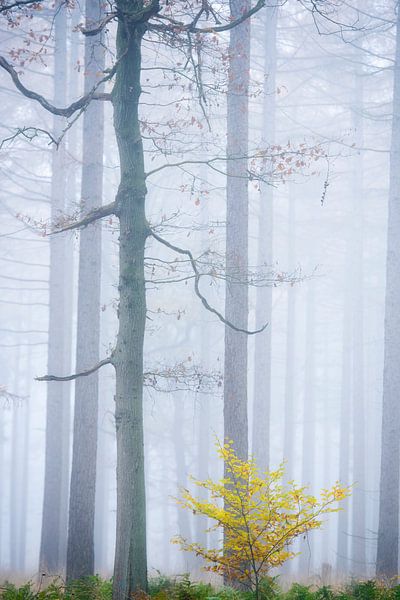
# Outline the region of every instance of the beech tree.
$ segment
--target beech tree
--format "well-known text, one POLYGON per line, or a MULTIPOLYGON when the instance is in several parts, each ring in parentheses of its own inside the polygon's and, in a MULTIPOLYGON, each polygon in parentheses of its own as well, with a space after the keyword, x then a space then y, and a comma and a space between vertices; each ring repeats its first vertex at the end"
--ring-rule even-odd
MULTIPOLYGON (((260 0, 246 11, 235 15, 234 21, 222 10, 218 15, 208 2, 178 12, 176 18, 170 15, 169 3, 162 5, 156 0, 150 2, 118 0, 110 12, 90 28, 81 30, 88 36, 97 34, 112 21, 117 21, 116 62, 83 96, 68 106, 59 106, 49 101, 40 93, 25 86, 17 70, 4 56, 0 56, 0 66, 8 72, 18 90, 27 97, 37 102, 46 110, 55 115, 73 119, 86 110, 92 101, 111 100, 114 111, 114 128, 120 157, 120 182, 115 201, 88 211, 79 221, 62 226, 53 223, 57 233, 71 229, 83 228, 106 216, 115 215, 119 220, 120 237, 119 252, 119 329, 116 346, 112 354, 80 372, 65 376, 55 372, 38 379, 54 382, 66 381, 89 376, 104 365, 112 364, 116 373, 115 417, 117 437, 117 526, 113 592, 115 599, 124 599, 137 589, 147 589, 146 530, 146 517, 143 429, 143 346, 146 318, 146 297, 144 267, 144 251, 147 238, 152 237, 175 253, 183 255, 189 260, 195 276, 195 290, 203 305, 217 315, 221 321, 245 334, 247 329, 229 322, 217 309, 211 307, 199 287, 200 273, 191 251, 176 246, 161 237, 150 227, 145 214, 146 182, 143 147, 139 113, 141 62, 143 36, 149 32, 165 37, 172 45, 184 38, 189 53, 193 36, 201 36, 231 30, 262 8, 265 0, 260 0), (101 92, 101 85, 114 78, 115 82, 110 96, 101 92)), ((43 8, 46 2, 17 1, 11 4, 1 3, 0 10, 7 17, 14 10, 43 8)))
MULTIPOLYGON (((47 394, 45 476, 40 553, 40 571, 52 574, 58 573, 65 561, 67 532, 66 509, 69 481, 69 448, 70 386, 54 381, 48 383, 47 394)), ((67 234, 50 238, 49 325, 48 368, 50 372, 69 372, 71 365, 71 284, 69 274, 72 263, 72 258, 67 234)), ((67 15, 65 10, 56 10, 54 16, 54 104, 64 104, 67 96, 67 15)), ((66 155, 64 146, 58 149, 53 145, 52 152, 51 204, 51 218, 55 223, 68 211, 67 202, 66 155)), ((54 114, 52 135, 59 136, 63 126, 60 115, 54 114)))
MULTIPOLYGON (((241 39, 240 31, 248 27, 248 19, 262 8, 265 0, 229 6, 225 3, 215 5, 207 0, 198 4, 135 0, 117 0, 105 15, 81 28, 82 33, 89 38, 116 24, 115 61, 87 86, 84 95, 65 107, 51 102, 42 94, 26 86, 17 67, 4 56, 0 56, 0 67, 8 73, 19 92, 56 116, 69 119, 64 128, 70 128, 77 118, 89 108, 92 102, 111 101, 114 113, 114 129, 119 152, 120 175, 118 190, 114 201, 84 208, 84 213, 77 219, 52 219, 52 239, 59 239, 64 232, 77 229, 89 236, 99 219, 117 217, 119 229, 119 326, 116 344, 111 354, 92 365, 77 359, 77 373, 65 375, 55 370, 38 379, 53 383, 89 378, 103 366, 113 365, 116 376, 115 415, 117 446, 117 524, 113 587, 114 600, 124 600, 137 590, 147 590, 145 473, 143 413, 143 388, 146 376, 143 365, 143 347, 146 325, 146 298, 145 253, 146 244, 157 243, 185 262, 191 270, 195 293, 203 306, 221 321, 240 341, 241 356, 245 356, 248 335, 263 330, 264 326, 252 331, 247 328, 247 307, 244 291, 249 281, 246 263, 231 261, 232 243, 228 248, 227 267, 228 285, 239 291, 238 303, 227 304, 226 316, 209 302, 201 287, 203 272, 200 263, 190 249, 181 247, 169 241, 159 233, 159 229, 150 223, 146 214, 147 181, 162 170, 199 163, 228 176, 229 199, 228 218, 233 223, 230 233, 241 225, 240 241, 234 238, 233 243, 243 244, 241 251, 245 258, 247 241, 246 216, 246 191, 249 179, 265 180, 269 177, 273 155, 279 172, 283 177, 292 171, 289 158, 294 154, 312 154, 313 159, 321 155, 321 150, 303 148, 297 152, 291 146, 262 149, 249 153, 245 117, 241 118, 237 141, 231 138, 226 152, 218 156, 194 157, 171 163, 165 150, 165 163, 145 171, 144 132, 152 129, 142 121, 140 102, 142 92, 143 44, 157 49, 154 69, 172 69, 162 63, 158 51, 160 41, 173 52, 183 53, 186 61, 186 72, 179 63, 173 70, 175 76, 189 77, 191 91, 195 89, 203 112, 205 87, 202 79, 201 54, 205 43, 213 50, 218 46, 220 33, 237 31, 237 42, 232 34, 230 52, 237 52, 237 43, 245 45, 236 57, 230 56, 232 63, 237 62, 236 75, 241 81, 230 81, 229 115, 232 120, 230 134, 234 134, 234 120, 247 102, 247 93, 249 60, 248 37, 241 39), (239 214, 232 202, 239 187, 242 195, 239 214), (112 92, 103 91, 103 84, 113 81, 112 92)), ((9 4, 0 0, 0 12, 11 20, 15 14, 34 14, 48 5, 44 0, 17 0, 9 4)), ((235 437, 235 431, 225 432, 243 443, 241 453, 247 452, 247 424, 245 433, 235 437)), ((51 141, 61 149, 63 142, 63 130, 58 137, 50 136, 51 141)), ((258 276, 258 284, 271 285, 271 277, 258 276)), ((83 439, 77 423, 75 428, 76 442, 83 439)), ((163 153, 156 137, 152 139, 159 155, 163 153)), ((245 384, 241 382, 241 402, 244 407, 245 384)), ((81 237, 81 250, 85 253, 85 238, 81 237)), ((71 497, 71 517, 76 508, 71 497)), ((58 7, 59 13, 69 7, 62 4, 58 7)), ((229 423, 237 430, 238 421, 229 423)), ((70 531, 78 525, 72 520, 70 531)))
POLYGON ((400 453, 400 405, 398 401, 398 391, 400 387, 400 377, 398 347, 398 341, 400 333, 400 321, 398 308, 400 296, 400 251, 398 243, 398 233, 400 226, 400 179, 398 166, 400 161, 400 116, 399 112, 400 100, 400 10, 397 11, 396 50, 393 68, 394 74, 392 132, 390 154, 390 176, 387 241, 386 284, 385 311, 383 391, 381 469, 380 478, 378 539, 376 569, 379 576, 395 577, 398 573, 399 511, 399 495, 400 475, 399 471, 400 453))
MULTIPOLYGON (((94 574, 94 536, 98 411, 98 373, 96 372, 87 377, 77 378, 75 385, 75 400, 73 446, 69 510, 67 561, 67 580, 80 578, 94 574)), ((100 318, 101 244, 101 224, 96 222, 80 232, 77 341, 76 370, 78 372, 97 363, 99 359, 100 318)), ((86 213, 102 205, 104 125, 103 103, 96 102, 88 106, 83 118, 82 197, 82 211, 86 213)), ((105 61, 102 31, 95 35, 86 37, 84 66, 85 76, 85 91, 89 92, 96 83, 104 68, 105 61)), ((85 8, 86 27, 90 28, 93 23, 100 21, 103 16, 102 6, 99 0, 87 0, 85 8)))
MULTIPOLYGON (((225 312, 228 319, 238 325, 243 331, 237 331, 225 326, 224 402, 224 437, 233 441, 236 452, 241 459, 246 459, 248 454, 247 373, 248 358, 247 354, 248 338, 245 332, 248 327, 248 287, 244 282, 248 268, 248 178, 247 174, 248 134, 248 95, 250 72, 250 21, 246 20, 231 31, 229 46, 229 79, 227 101, 227 145, 226 230, 226 275, 227 279, 225 303, 225 312)), ((239 19, 250 7, 249 0, 232 0, 230 4, 231 20, 239 19)))

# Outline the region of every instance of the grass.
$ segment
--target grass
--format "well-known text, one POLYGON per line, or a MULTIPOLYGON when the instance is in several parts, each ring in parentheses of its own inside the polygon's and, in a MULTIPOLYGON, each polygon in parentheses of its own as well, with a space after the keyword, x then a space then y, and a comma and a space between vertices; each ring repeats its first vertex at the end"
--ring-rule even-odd
MULTIPOLYGON (((347 585, 339 587, 321 586, 310 586, 294 583, 287 591, 283 591, 279 586, 276 578, 267 578, 262 585, 262 600, 400 600, 400 585, 386 586, 374 580, 362 581, 351 581, 347 585)), ((57 580, 41 590, 36 584, 29 582, 20 586, 7 582, 0 586, 0 600, 111 600, 112 594, 112 584, 110 580, 104 580, 99 577, 95 576, 66 585, 61 580, 57 580)), ((188 576, 173 578, 161 576, 150 580, 148 594, 139 593, 136 600, 253 600, 253 594, 226 587, 215 588, 210 584, 198 582, 192 582, 188 576)))

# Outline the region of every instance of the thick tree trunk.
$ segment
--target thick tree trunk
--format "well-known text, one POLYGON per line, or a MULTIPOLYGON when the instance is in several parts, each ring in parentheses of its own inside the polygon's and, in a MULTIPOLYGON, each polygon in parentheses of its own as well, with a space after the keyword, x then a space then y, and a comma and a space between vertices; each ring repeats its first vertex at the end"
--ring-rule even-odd
POLYGON ((399 243, 400 219, 400 49, 400 10, 397 15, 396 52, 394 69, 393 116, 390 161, 390 179, 387 244, 386 285, 385 314, 383 398, 381 466, 380 481, 380 496, 377 559, 377 575, 392 577, 398 574, 399 516, 399 471, 400 449, 400 354, 399 350, 400 328, 400 247, 399 243))
POLYGON ((145 27, 128 21, 129 12, 138 9, 126 0, 121 0, 117 6, 125 15, 126 19, 119 19, 117 36, 117 50, 119 62, 113 94, 114 122, 120 156, 121 180, 116 200, 120 226, 119 285, 120 298, 119 309, 119 331, 113 359, 116 371, 116 410, 115 414, 117 435, 117 525, 113 591, 114 600, 124 600, 138 589, 147 590, 145 477, 144 472, 143 393, 143 349, 146 315, 146 303, 144 269, 144 251, 148 229, 145 214, 145 199, 146 193, 143 150, 138 113, 138 106, 140 94, 141 42, 145 27))
MULTIPOLYGON (((66 418, 69 414, 70 386, 61 382, 48 382, 47 394, 45 469, 44 495, 40 555, 40 571, 49 574, 58 574, 63 567, 60 550, 66 537, 65 517, 62 513, 62 488, 66 469, 65 436, 69 429, 69 422, 66 418)), ((50 237, 50 262, 49 303, 50 307, 49 322, 48 373, 62 373, 70 371, 70 367, 65 364, 69 362, 68 331, 70 324, 70 315, 67 311, 69 290, 62 267, 71 257, 66 256, 66 236, 62 234, 50 237)), ((54 19, 55 43, 54 70, 55 74, 54 82, 55 86, 54 100, 57 105, 64 105, 66 95, 66 10, 57 10, 54 19)), ((51 195, 52 199, 51 214, 51 222, 55 222, 65 213, 66 180, 63 148, 53 151, 51 195)), ((54 128, 56 132, 60 130, 60 120, 55 118, 54 128)))
MULTIPOLYGON (((247 165, 248 139, 248 96, 250 57, 250 20, 246 21, 230 31, 229 58, 229 81, 227 107, 227 200, 226 223, 226 288, 225 311, 226 318, 238 327, 248 329, 248 288, 245 282, 248 268, 248 188, 247 165)), ((247 374, 247 356, 248 336, 244 333, 239 333, 226 325, 225 330, 224 397, 224 439, 233 441, 233 447, 240 458, 247 458, 248 452, 247 374)), ((236 19, 249 9, 249 0, 231 0, 231 18, 236 19)))
MULTIPOLYGON (((272 302, 272 287, 258 287, 256 301, 256 327, 261 328, 266 321, 270 325, 261 333, 255 336, 253 417, 252 438, 252 452, 256 459, 259 468, 264 471, 269 467, 270 424, 271 380, 271 324, 272 302)), ((263 133, 264 141, 267 146, 274 142, 275 132, 275 125, 276 51, 277 7, 265 7, 265 26, 264 44, 265 52, 265 74, 266 80, 263 113, 264 118, 263 133)), ((260 197, 258 241, 258 266, 264 268, 272 265, 273 206, 273 187, 262 183, 260 197)))
MULTIPOLYGON (((75 384, 75 399, 73 445, 70 497, 67 560, 67 580, 76 579, 94 574, 94 532, 98 407, 98 372, 89 376, 78 378, 75 384)), ((76 373, 94 366, 99 360, 101 257, 101 222, 96 222, 80 232, 76 373)), ((90 103, 84 114, 83 129, 82 212, 86 213, 102 204, 104 119, 103 102, 90 103)), ((104 51, 102 43, 102 35, 86 37, 85 44, 85 93, 89 92, 95 84, 104 68, 104 51)), ((102 6, 100 0, 86 0, 86 24, 88 28, 102 19, 102 6)))

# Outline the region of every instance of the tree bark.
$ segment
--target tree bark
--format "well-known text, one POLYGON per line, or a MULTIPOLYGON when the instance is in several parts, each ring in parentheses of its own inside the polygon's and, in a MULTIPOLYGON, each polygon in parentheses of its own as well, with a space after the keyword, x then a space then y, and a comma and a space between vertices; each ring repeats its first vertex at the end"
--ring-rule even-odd
MULTIPOLYGON (((49 574, 57 574, 64 566, 59 552, 63 544, 62 539, 66 539, 65 517, 62 513, 62 497, 63 479, 67 469, 65 447, 65 436, 69 429, 70 386, 59 382, 48 382, 47 394, 46 436, 45 449, 45 475, 42 526, 40 552, 40 571, 49 574)), ((67 256, 66 234, 62 234, 50 237, 49 327, 48 358, 48 373, 62 373, 71 369, 65 364, 70 361, 68 342, 68 329, 70 325, 70 314, 68 314, 68 297, 70 290, 66 282, 63 267, 72 258, 67 256)), ((54 102, 63 106, 66 96, 66 10, 57 10, 54 19, 55 43, 54 70, 54 102)), ((53 151, 51 193, 51 221, 56 222, 65 212, 66 180, 63 148, 53 151)), ((60 131, 61 124, 59 118, 55 117, 54 128, 56 132, 60 131)))
MULTIPOLYGON (((14 401, 12 407, 11 440, 11 455, 10 459, 11 473, 9 505, 10 539, 10 568, 12 572, 18 572, 18 567, 19 544, 20 518, 18 496, 21 483, 20 469, 21 465, 21 444, 19 443, 21 426, 21 407, 19 401, 14 401)), ((21 348, 17 346, 16 351, 14 370, 13 385, 14 393, 18 395, 21 393, 21 381, 22 375, 21 362, 21 348)))
MULTIPOLYGON (((98 409, 98 371, 89 376, 77 378, 75 385, 75 399, 73 445, 69 515, 67 559, 67 580, 77 579, 94 574, 94 534, 98 409)), ((97 221, 80 231, 76 372, 81 372, 97 364, 99 360, 101 259, 101 222, 97 221)), ((83 158, 81 195, 83 215, 102 205, 103 175, 104 114, 103 102, 90 103, 84 114, 83 127, 83 158)), ((85 93, 89 92, 98 80, 99 75, 104 69, 104 49, 102 43, 103 35, 87 36, 85 40, 85 93)), ((86 27, 90 27, 101 20, 103 12, 101 2, 97 0, 86 0, 86 27)))
MULTIPOLYGON (((311 280, 307 282, 306 307, 306 314, 305 319, 306 323, 305 332, 306 339, 305 348, 305 365, 304 388, 303 413, 302 467, 302 485, 308 487, 312 494, 313 490, 315 471, 316 410, 315 393, 316 378, 315 373, 315 314, 317 305, 315 301, 315 282, 311 280)), ((302 543, 302 551, 299 558, 300 571, 302 576, 308 576, 312 573, 313 559, 313 533, 310 531, 310 538, 307 534, 306 544, 302 543)), ((311 270, 316 265, 311 262, 311 270)))
POLYGON ((124 17, 118 21, 117 42, 117 55, 119 62, 112 97, 114 109, 114 125, 119 149, 121 178, 116 200, 120 226, 119 283, 120 300, 119 307, 119 331, 113 359, 116 371, 116 402, 115 413, 117 437, 117 524, 113 592, 114 600, 124 600, 137 590, 147 590, 146 527, 145 481, 144 472, 143 391, 143 349, 146 314, 146 303, 144 269, 144 252, 148 228, 145 215, 145 197, 146 193, 143 150, 138 113, 138 106, 140 94, 141 44, 145 26, 129 22, 129 13, 136 10, 127 0, 122 0, 117 4, 124 17))
MULTIPOLYGON (((293 480, 294 460, 295 430, 294 384, 295 376, 295 351, 296 329, 296 290, 291 285, 288 289, 288 294, 286 344, 285 396, 284 405, 284 429, 283 452, 283 459, 287 461, 285 475, 286 480, 293 480)), ((288 231, 288 267, 289 271, 293 271, 295 267, 296 243, 296 220, 295 199, 294 195, 293 184, 291 184, 289 192, 288 231)))
MULTIPOLYGON (((355 484, 352 496, 352 525, 351 548, 352 574, 359 575, 366 575, 366 440, 365 436, 366 422, 364 357, 364 292, 363 245, 364 208, 363 179, 363 164, 362 155, 358 154, 356 163, 353 173, 353 206, 352 233, 353 247, 351 262, 353 269, 353 279, 348 285, 354 285, 353 298, 353 395, 353 479, 355 484)), ((355 131, 357 147, 363 147, 362 116, 363 98, 362 77, 355 77, 355 105, 352 112, 353 127, 355 131)))
POLYGON ((383 409, 382 418, 382 437, 378 539, 376 571, 379 576, 395 577, 398 573, 399 515, 399 470, 400 448, 400 405, 399 401, 400 383, 400 359, 399 350, 400 328, 400 247, 398 239, 400 228, 400 58, 400 11, 397 11, 396 52, 394 68, 393 114, 390 159, 390 178, 387 241, 386 286, 384 339, 383 409))
MULTIPOLYGON (((248 151, 248 95, 250 60, 250 21, 247 20, 230 31, 229 58, 229 78, 227 108, 227 199, 226 222, 226 283, 225 316, 228 321, 243 329, 248 329, 248 287, 245 281, 248 268, 248 184, 246 155, 248 151)), ((247 357, 248 336, 225 326, 224 394, 224 439, 233 441, 233 448, 240 458, 247 459, 248 451, 247 373, 248 355, 247 357)), ((249 0, 231 0, 231 18, 236 19, 249 9, 249 0)))
MULTIPOLYGON (((351 326, 351 294, 347 284, 347 270, 346 272, 345 291, 343 305, 342 343, 341 360, 341 368, 340 413, 339 430, 340 434, 339 441, 339 481, 344 485, 350 485, 350 433, 349 396, 351 392, 352 384, 352 356, 353 332, 351 326)), ((340 577, 347 575, 349 563, 349 512, 348 507, 344 510, 340 511, 338 515, 337 570, 340 577)), ((347 238, 344 265, 345 269, 351 263, 352 258, 350 240, 347 238)))
MULTIPOLYGON (((271 378, 271 343, 272 287, 257 287, 256 306, 256 328, 262 327, 266 321, 270 325, 261 333, 257 334, 255 338, 253 415, 252 440, 252 451, 260 470, 265 471, 269 466, 270 426, 271 378)), ((267 78, 264 93, 263 120, 263 136, 267 145, 274 143, 275 131, 276 77, 276 49, 277 7, 265 7, 265 33, 264 37, 265 59, 265 74, 267 78)), ((273 246, 272 242, 273 230, 273 189, 271 185, 261 184, 258 241, 258 265, 265 268, 272 265, 273 246)))

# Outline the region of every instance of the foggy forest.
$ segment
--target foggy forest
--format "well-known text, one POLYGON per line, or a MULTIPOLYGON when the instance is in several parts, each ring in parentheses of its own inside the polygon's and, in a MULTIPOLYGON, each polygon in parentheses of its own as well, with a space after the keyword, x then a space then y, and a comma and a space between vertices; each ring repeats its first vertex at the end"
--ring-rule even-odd
POLYGON ((284 600, 394 600, 400 598, 400 4, 395 0, 0 0, 0 598, 7 600, 147 600, 284 600))

